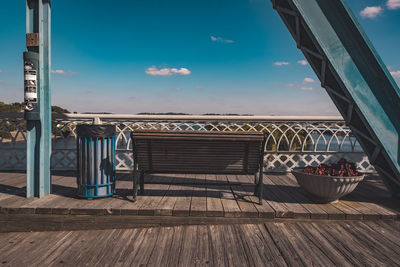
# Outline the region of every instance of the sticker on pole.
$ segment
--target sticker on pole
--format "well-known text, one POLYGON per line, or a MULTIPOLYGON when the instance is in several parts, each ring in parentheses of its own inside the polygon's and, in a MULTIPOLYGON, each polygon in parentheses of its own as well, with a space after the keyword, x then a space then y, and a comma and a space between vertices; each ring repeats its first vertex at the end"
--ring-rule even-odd
POLYGON ((25 62, 24 67, 24 93, 25 102, 28 103, 33 103, 37 102, 37 71, 33 68, 33 64, 30 62, 25 62))

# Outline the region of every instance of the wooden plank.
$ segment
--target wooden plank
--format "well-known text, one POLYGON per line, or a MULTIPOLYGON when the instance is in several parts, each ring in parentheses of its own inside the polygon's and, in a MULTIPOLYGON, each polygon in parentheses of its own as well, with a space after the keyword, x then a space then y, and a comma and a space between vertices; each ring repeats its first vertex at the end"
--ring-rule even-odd
POLYGON ((227 254, 225 251, 224 244, 225 246, 224 241, 222 237, 221 226, 219 225, 209 225, 208 228, 210 239, 209 237, 210 246, 212 254, 212 261, 211 266, 229 266, 227 260, 227 254))
POLYGON ((151 253, 151 255, 148 262, 145 266, 163 266, 167 262, 168 258, 169 253, 170 248, 172 244, 173 236, 174 232, 172 227, 160 227, 160 230, 157 241, 155 244, 154 248, 151 253))
MULTIPOLYGON (((383 230, 385 234, 389 234, 396 238, 396 239, 400 239, 400 221, 395 221, 387 220, 383 221, 379 220, 377 221, 373 221, 373 224, 379 225, 383 230)), ((364 223, 369 224, 368 220, 364 223)))
POLYGON ((385 244, 385 246, 388 246, 392 248, 400 255, 400 235, 396 235, 390 230, 381 226, 381 225, 377 224, 376 221, 365 221, 363 222, 356 222, 356 227, 362 228, 363 229, 367 232, 373 237, 374 235, 376 240, 381 240, 381 244, 385 244))
MULTIPOLYGON (((114 229, 111 231, 102 231, 100 235, 106 235, 107 238, 101 241, 102 243, 95 247, 94 247, 89 251, 84 254, 90 253, 90 261, 81 261, 77 263, 77 265, 81 264, 85 262, 88 265, 95 266, 99 266, 107 262, 115 262, 114 257, 119 254, 121 247, 127 243, 123 242, 128 240, 128 235, 130 232, 126 230, 122 229, 114 229)), ((97 243, 99 239, 95 239, 93 241, 97 243)))
POLYGON ((200 226, 197 226, 198 230, 197 246, 196 253, 196 260, 197 258, 196 265, 202 266, 209 265, 211 261, 211 248, 209 245, 209 236, 207 226, 202 225, 198 225, 200 226))
POLYGON ((245 266, 248 264, 247 257, 244 250, 242 243, 240 239, 235 233, 235 229, 234 231, 235 225, 221 225, 220 228, 222 232, 222 237, 224 241, 224 245, 228 266, 245 266))
POLYGON ((177 200, 176 196, 178 191, 178 187, 179 186, 171 184, 174 182, 175 176, 171 174, 170 175, 166 174, 163 176, 169 176, 171 177, 170 184, 164 196, 158 204, 155 210, 155 215, 168 216, 172 216, 173 210, 174 207, 177 200))
POLYGON ((275 218, 275 210, 271 207, 269 203, 271 201, 268 201, 264 199, 262 201, 262 205, 258 205, 259 199, 257 196, 253 195, 255 186, 253 180, 253 176, 247 175, 238 175, 237 177, 241 184, 242 184, 241 187, 247 192, 249 192, 249 194, 246 198, 253 203, 255 203, 254 205, 257 210, 259 218, 271 218, 269 219, 275 218))
POLYGON ((146 196, 141 205, 138 212, 138 215, 151 215, 149 216, 155 215, 155 211, 158 205, 168 190, 170 181, 172 180, 172 176, 165 176, 161 174, 154 174, 152 179, 152 183, 145 186, 146 196))
POLYGON ((33 214, 36 210, 32 207, 22 207, 22 206, 27 204, 37 199, 38 198, 27 198, 24 196, 19 196, 15 195, 11 197, 4 199, 0 202, 0 213, 13 214, 23 213, 26 214, 33 214))
MULTIPOLYGON (((236 176, 238 175, 230 175, 231 179, 228 179, 231 185, 231 188, 237 203, 238 204, 241 211, 241 216, 244 217, 259 217, 258 212, 254 204, 254 202, 252 202, 250 196, 254 193, 252 192, 247 192, 241 185, 235 185, 235 183, 239 183, 240 184, 240 179, 236 176)), ((258 201, 257 204, 258 206, 258 201)))
MULTIPOLYGON (((182 185, 177 187, 179 198, 178 196, 173 209, 173 216, 181 216, 186 217, 190 215, 191 197, 192 197, 193 189, 191 185, 182 185)), ((190 177, 187 175, 179 175, 177 176, 183 178, 181 179, 186 179, 190 177)))
POLYGON ((162 262, 167 266, 179 266, 179 260, 181 257, 183 246, 185 246, 184 234, 185 228, 182 226, 174 226, 173 228, 173 232, 171 240, 171 244, 168 253, 165 253, 165 260, 162 262))
POLYGON ((24 173, 0 173, 0 203, 2 202, 1 201, 9 198, 16 195, 21 196, 25 196, 26 190, 25 188, 26 184, 26 174, 24 173))
POLYGON ((392 245, 390 241, 385 238, 374 230, 370 230, 370 228, 366 227, 363 222, 355 222, 351 224, 346 222, 342 222, 338 225, 345 229, 349 232, 361 242, 367 246, 377 251, 375 255, 382 254, 382 260, 386 260, 389 264, 393 266, 400 263, 394 259, 399 256, 400 252, 400 248, 396 245, 392 245))
POLYGON ((211 217, 220 217, 224 216, 224 211, 223 206, 221 200, 221 194, 219 186, 208 184, 211 183, 217 183, 216 176, 217 175, 206 175, 205 180, 206 184, 206 194, 207 212, 206 216, 211 217))
MULTIPOLYGON (((316 203, 314 204, 326 212, 328 216, 328 219, 335 220, 342 220, 346 219, 346 216, 344 212, 334 206, 330 204, 326 204, 316 203)), ((291 184, 295 186, 299 186, 295 178, 291 173, 285 175, 285 182, 286 180, 288 184, 291 184)), ((300 191, 302 195, 307 195, 306 191, 299 187, 299 191, 300 191)), ((314 203, 311 199, 311 203, 314 203)))
POLYGON ((116 242, 122 234, 123 230, 119 229, 111 229, 113 230, 101 231, 97 238, 93 238, 90 242, 96 243, 96 246, 91 246, 91 249, 85 253, 81 253, 84 257, 76 260, 76 265, 84 264, 90 266, 98 266, 101 264, 102 260, 105 255, 110 255, 114 244, 115 247, 116 242), (91 255, 89 258, 87 255, 91 255), (86 257, 84 255, 86 254, 86 257))
POLYGON ((325 228, 321 227, 322 223, 313 223, 309 224, 306 224, 302 227, 307 227, 315 234, 314 238, 317 238, 323 240, 327 240, 327 243, 323 242, 321 246, 325 246, 329 247, 331 246, 334 248, 332 252, 334 251, 338 251, 340 255, 344 257, 349 263, 350 261, 351 266, 362 266, 363 262, 357 257, 357 251, 351 250, 347 243, 351 243, 351 240, 346 241, 342 240, 341 236, 335 236, 336 232, 328 229, 330 228, 325 228))
POLYGON ((131 202, 130 201, 127 197, 128 196, 117 195, 113 195, 115 196, 109 197, 107 202, 103 204, 105 215, 121 215, 121 207, 127 204, 127 202, 131 202))
MULTIPOLYGON (((221 201, 224 211, 224 217, 240 217, 241 215, 241 211, 230 188, 228 184, 223 184, 225 185, 221 185, 221 201)), ((227 176, 225 175, 216 175, 216 180, 222 183, 227 183, 227 176)))
POLYGON ((386 219, 396 219, 398 215, 398 213, 393 211, 390 209, 384 207, 376 203, 372 203, 370 199, 358 190, 354 192, 347 198, 344 200, 355 201, 356 201, 358 206, 359 205, 366 207, 369 210, 379 214, 379 218, 386 219))
MULTIPOLYGON (((58 232, 52 234, 45 232, 39 232, 27 236, 24 243, 22 247, 15 251, 9 256, 13 260, 9 261, 10 266, 22 266, 32 264, 39 261, 42 264, 39 259, 43 254, 47 254, 49 258, 52 256, 52 252, 61 245, 61 242, 67 243, 67 244, 74 240, 69 232, 58 232)), ((43 256, 42 259, 46 259, 43 256)))
MULTIPOLYGON (((288 210, 288 209, 284 203, 274 194, 272 189, 271 186, 264 184, 263 195, 265 200, 268 204, 274 211, 274 216, 277 218, 293 218, 293 212, 288 210)), ((254 179, 253 177, 247 176, 249 183, 253 183, 254 179)))
POLYGON ((109 200, 100 198, 98 199, 91 199, 93 200, 85 199, 77 199, 69 200, 66 206, 70 206, 70 214, 73 215, 104 215, 105 213, 105 209, 103 208, 103 204, 109 200))
POLYGON ((346 256, 340 251, 327 239, 323 236, 312 226, 308 223, 297 223, 296 225, 302 233, 306 241, 306 237, 314 246, 316 246, 329 258, 331 262, 333 262, 335 266, 351 266, 356 263, 350 259, 346 258, 346 256))
POLYGON ((132 247, 127 244, 131 244, 132 240, 136 240, 137 242, 141 242, 135 238, 137 237, 139 231, 136 229, 124 229, 120 231, 123 233, 116 238, 114 239, 115 243, 111 245, 110 244, 111 249, 111 253, 104 253, 104 255, 100 260, 101 264, 105 264, 108 262, 111 264, 119 266, 120 264, 121 266, 124 261, 122 257, 127 251, 131 252, 132 247))
POLYGON ((123 265, 126 266, 146 266, 148 263, 152 254, 152 252, 159 237, 160 230, 159 226, 155 228, 147 228, 142 242, 141 242, 139 247, 137 247, 137 252, 132 255, 133 256, 129 255, 123 265))
POLYGON ((346 205, 341 201, 338 202, 330 204, 345 214, 347 220, 361 220, 363 217, 362 213, 361 213, 357 210, 347 205, 346 205))
POLYGON ((310 200, 302 194, 300 193, 298 185, 297 187, 289 183, 285 176, 268 175, 268 177, 274 184, 280 188, 282 192, 290 196, 291 199, 302 206, 309 211, 311 219, 328 219, 328 214, 322 208, 315 204, 310 200))
POLYGON ((19 246, 20 243, 23 242, 24 239, 26 235, 24 233, 18 232, 9 232, 7 233, 0 233, 0 255, 4 255, 5 252, 8 251, 12 250, 15 247, 19 246))
POLYGON ((280 186, 275 185, 271 180, 268 175, 264 175, 264 183, 267 188, 271 188, 268 193, 275 195, 276 198, 283 202, 287 209, 287 210, 292 212, 293 214, 293 218, 302 219, 306 219, 311 217, 310 212, 301 205, 294 200, 291 196, 287 194, 278 187, 280 186))
POLYGON ((191 216, 198 217, 202 217, 206 216, 207 210, 207 204, 205 180, 205 175, 191 175, 195 181, 195 185, 193 187, 193 191, 191 200, 190 215, 191 216))
POLYGON ((328 224, 318 224, 318 228, 320 229, 320 233, 324 234, 329 234, 337 243, 344 247, 347 252, 351 253, 352 258, 360 263, 356 265, 369 266, 381 266, 385 264, 385 262, 377 258, 374 251, 369 247, 364 244, 360 243, 358 239, 343 229, 343 228, 339 227, 338 223, 333 224, 332 223, 328 224))
POLYGON ((335 266, 334 262, 331 261, 324 252, 325 251, 321 250, 320 244, 315 244, 308 239, 306 234, 303 233, 299 228, 297 224, 291 223, 286 223, 283 228, 283 232, 288 236, 289 240, 293 240, 293 245, 297 251, 298 251, 302 258, 310 258, 310 265, 307 261, 303 260, 308 266, 330 266, 335 266))
MULTIPOLYGON (((145 186, 144 184, 145 191, 145 195, 138 195, 136 201, 134 202, 130 201, 126 201, 126 203, 121 205, 119 208, 121 215, 138 215, 140 207, 147 201, 149 201, 148 198, 150 197, 146 192, 147 188, 148 190, 148 185, 152 183, 155 176, 156 175, 146 175, 145 178, 145 186)), ((132 196, 133 192, 133 189, 131 189, 133 186, 132 182, 130 183, 129 183, 131 194, 132 196)))
POLYGON ((59 198, 59 196, 53 194, 49 194, 39 199, 36 199, 32 201, 21 206, 21 208, 31 208, 35 209, 35 213, 38 214, 52 214, 52 210, 51 206, 54 205, 54 200, 60 199, 59 198), (46 205, 47 203, 47 207, 42 207, 46 205))
POLYGON ((265 225, 267 230, 270 234, 272 239, 278 248, 287 264, 290 266, 306 266, 310 261, 310 254, 306 258, 302 258, 302 256, 299 252, 295 247, 292 240, 289 239, 285 232, 282 231, 284 224, 282 223, 269 223, 265 225))
POLYGON ((128 240, 121 248, 119 255, 117 255, 117 262, 116 262, 119 266, 123 265, 127 266, 131 263, 138 253, 139 252, 139 248, 142 247, 148 229, 146 228, 136 228, 138 229, 126 230, 125 231, 130 231, 128 240))
POLYGON ((20 173, 4 172, 0 172, 0 181, 2 189, 2 190, 6 190, 12 192, 14 192, 14 190, 18 190, 22 187, 26 185, 26 173, 20 173))
POLYGON ((261 232, 258 226, 254 224, 246 224, 242 225, 238 225, 235 228, 239 237, 242 239, 244 249, 248 259, 249 260, 248 265, 253 266, 287 266, 285 262, 274 244, 273 243, 271 248, 265 241, 261 232), (274 250, 274 253, 271 253, 271 250, 274 250))
POLYGON ((19 257, 14 255, 18 255, 19 251, 26 251, 28 250, 24 248, 28 246, 33 247, 34 247, 34 243, 31 244, 30 242, 35 242, 35 240, 39 235, 39 233, 33 233, 29 235, 20 235, 11 239, 10 244, 12 245, 7 245, 3 247, 0 247, 1 257, 1 261, 5 261, 6 263, 4 264, 7 264, 17 257, 18 259, 19 257))
POLYGON ((362 213, 362 218, 366 220, 376 220, 380 218, 380 214, 359 203, 354 201, 340 200, 340 202, 344 205, 348 205, 346 206, 353 208, 351 209, 357 210, 361 215, 362 213))
POLYGON ((195 255, 197 247, 198 231, 198 226, 186 226, 184 230, 183 235, 184 245, 183 243, 181 254, 180 254, 178 266, 195 266, 196 264, 196 255, 195 255))
POLYGON ((72 177, 58 176, 54 176, 52 179, 52 193, 55 196, 44 202, 39 201, 32 203, 35 207, 35 214, 55 214, 64 215, 69 214, 70 210, 67 204, 71 204, 71 198, 76 199, 77 190, 76 179, 72 179, 72 177))
POLYGON ((269 260, 270 261, 274 262, 274 265, 279 266, 284 266, 288 265, 288 261, 285 260, 282 253, 281 253, 273 239, 271 234, 268 229, 267 225, 271 224, 269 223, 265 223, 267 224, 258 224, 257 227, 259 230, 259 235, 258 236, 263 238, 265 244, 263 248, 263 251, 266 256, 269 260))

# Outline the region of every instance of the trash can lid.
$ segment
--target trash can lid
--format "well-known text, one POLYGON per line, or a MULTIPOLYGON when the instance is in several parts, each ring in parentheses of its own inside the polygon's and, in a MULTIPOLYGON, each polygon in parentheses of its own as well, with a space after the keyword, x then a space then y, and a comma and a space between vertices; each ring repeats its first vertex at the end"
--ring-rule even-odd
POLYGON ((103 125, 83 124, 79 124, 81 125, 77 125, 76 129, 78 137, 109 137, 115 135, 116 131, 116 126, 114 125, 103 125))

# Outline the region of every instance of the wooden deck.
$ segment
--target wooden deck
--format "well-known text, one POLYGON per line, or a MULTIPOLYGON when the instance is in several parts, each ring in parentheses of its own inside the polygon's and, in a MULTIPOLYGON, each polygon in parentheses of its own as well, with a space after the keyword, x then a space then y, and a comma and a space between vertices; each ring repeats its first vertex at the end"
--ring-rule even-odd
POLYGON ((205 225, 162 227, 84 231, 41 232, 19 233, 0 233, 0 263, 5 266, 52 266, 56 265, 75 266, 214 266, 398 266, 400 259, 400 221, 378 221, 304 222, 267 222, 263 224, 205 225))
POLYGON ((253 177, 230 175, 174 175, 160 174, 146 176, 146 193, 133 203, 127 199, 132 187, 131 175, 127 173, 118 173, 117 184, 117 193, 116 197, 92 200, 80 199, 76 197, 76 178, 75 174, 53 175, 53 194, 40 198, 25 198, 26 177, 24 173, 0 173, 0 231, 93 229, 124 228, 141 225, 169 225, 215 223, 259 223, 271 220, 398 220, 400 212, 400 200, 392 199, 388 191, 377 176, 368 176, 353 193, 334 204, 322 204, 316 203, 300 189, 292 175, 277 175, 265 174, 264 179, 264 202, 262 206, 256 204, 257 198, 252 195, 254 188, 252 181, 253 177))

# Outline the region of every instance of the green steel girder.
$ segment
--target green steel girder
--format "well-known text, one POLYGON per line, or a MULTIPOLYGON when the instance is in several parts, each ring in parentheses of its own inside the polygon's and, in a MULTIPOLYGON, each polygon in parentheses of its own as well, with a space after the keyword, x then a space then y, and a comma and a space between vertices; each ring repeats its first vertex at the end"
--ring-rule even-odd
POLYGON ((373 164, 394 196, 400 197, 400 90, 381 59, 347 5, 344 0, 271 0, 274 8, 279 14, 297 43, 297 47, 301 50, 334 103, 373 164))

